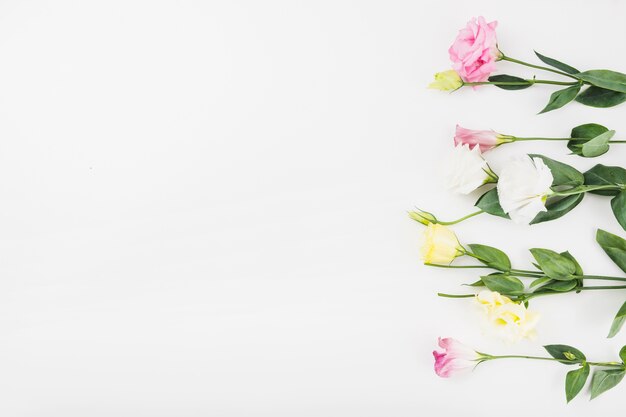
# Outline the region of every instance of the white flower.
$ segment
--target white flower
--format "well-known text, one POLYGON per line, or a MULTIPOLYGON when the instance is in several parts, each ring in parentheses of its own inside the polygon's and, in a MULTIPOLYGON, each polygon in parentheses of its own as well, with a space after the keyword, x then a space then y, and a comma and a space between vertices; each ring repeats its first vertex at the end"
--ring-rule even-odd
POLYGON ((513 160, 505 166, 500 174, 497 186, 499 201, 502 208, 511 218, 515 223, 529 224, 539 212, 546 211, 545 202, 551 191, 550 187, 553 181, 551 170, 546 166, 541 158, 531 158, 524 156, 513 160))
POLYGON ((455 146, 444 166, 445 168, 445 187, 454 192, 467 195, 496 176, 491 171, 486 161, 482 158, 480 148, 476 145, 472 150, 468 144, 462 145, 455 146))
POLYGON ((535 337, 535 327, 539 319, 539 314, 528 310, 524 306, 513 301, 507 297, 495 292, 484 290, 477 294, 476 299, 478 303, 482 308, 485 315, 486 330, 506 342, 513 343, 526 338, 531 339, 535 337))

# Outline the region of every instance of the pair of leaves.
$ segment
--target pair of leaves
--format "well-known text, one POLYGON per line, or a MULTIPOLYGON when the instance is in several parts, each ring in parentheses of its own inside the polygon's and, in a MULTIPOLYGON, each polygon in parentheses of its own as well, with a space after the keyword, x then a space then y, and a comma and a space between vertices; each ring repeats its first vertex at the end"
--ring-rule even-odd
POLYGON ((601 155, 605 153, 609 150, 609 142, 616 132, 614 130, 610 130, 604 126, 594 123, 590 123, 574 127, 571 132, 571 139, 566 146, 576 155, 587 157, 593 157, 601 155))
MULTIPOLYGON (((598 164, 584 174, 586 185, 612 185, 618 187, 624 187, 626 184, 626 169, 620 167, 606 166, 598 164)), ((598 194, 611 196, 615 197, 611 200, 611 207, 615 217, 624 230, 626 230, 626 189, 610 189, 606 190, 597 190, 589 192, 598 194)))
MULTIPOLYGON (((548 345, 544 347, 552 357, 567 365, 571 365, 580 364, 580 368, 567 373, 565 381, 566 402, 570 402, 583 388, 590 374, 590 367, 584 354, 574 347, 566 345, 548 345)), ((626 373, 623 368, 617 369, 599 370, 594 373, 591 383, 591 400, 620 383, 626 373)), ((620 357, 623 362, 626 357, 626 346, 620 350, 620 357)))
POLYGON ((537 262, 539 267, 547 277, 557 281, 569 281, 576 280, 576 273, 579 266, 575 260, 570 254, 564 255, 548 249, 534 248, 529 250, 537 262))

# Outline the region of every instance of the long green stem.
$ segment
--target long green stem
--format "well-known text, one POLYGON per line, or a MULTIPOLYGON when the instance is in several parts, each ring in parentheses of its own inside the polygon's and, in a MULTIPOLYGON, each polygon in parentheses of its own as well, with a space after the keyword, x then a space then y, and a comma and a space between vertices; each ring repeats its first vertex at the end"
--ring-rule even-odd
POLYGON ((607 290, 622 289, 626 289, 626 285, 621 285, 617 286, 585 286, 578 289, 580 290, 607 290))
POLYGON ((475 297, 475 294, 450 294, 442 293, 438 293, 436 294, 440 297, 447 298, 470 298, 475 297))
MULTIPOLYGON (((572 140, 577 141, 577 140, 582 141, 587 141, 591 139, 587 138, 565 138, 543 137, 518 137, 510 136, 513 142, 518 141, 568 141, 572 140)), ((619 144, 626 143, 626 140, 610 140, 609 143, 614 143, 619 144)))
POLYGON ((544 84, 565 86, 569 86, 578 85, 578 82, 566 82, 547 80, 525 79, 524 82, 520 81, 519 82, 511 81, 513 82, 497 81, 471 82, 464 82, 462 86, 476 86, 485 85, 508 86, 528 86, 534 84, 544 84))
POLYGON ((479 210, 479 211, 472 213, 453 221, 437 221, 438 224, 445 225, 453 225, 461 222, 467 219, 472 217, 483 213, 483 210, 479 210))
MULTIPOLYGON (((564 359, 560 359, 545 357, 532 356, 522 355, 483 355, 486 356, 486 360, 501 359, 527 359, 536 360, 553 361, 564 362, 574 364, 580 363, 580 361, 575 359, 573 360, 564 359)), ((586 362, 591 366, 616 367, 624 368, 624 364, 617 362, 586 362)))
POLYGON ((596 185, 582 186, 576 187, 572 189, 564 191, 555 191, 549 196, 566 196, 579 194, 597 190, 614 190, 618 191, 624 189, 624 186, 612 184, 609 185, 596 185))
POLYGON ((503 53, 501 56, 501 60, 507 61, 518 64, 537 69, 539 69, 551 72, 567 77, 575 79, 579 82, 576 83, 581 83, 577 77, 571 74, 566 73, 552 68, 542 66, 529 63, 506 56, 503 53))

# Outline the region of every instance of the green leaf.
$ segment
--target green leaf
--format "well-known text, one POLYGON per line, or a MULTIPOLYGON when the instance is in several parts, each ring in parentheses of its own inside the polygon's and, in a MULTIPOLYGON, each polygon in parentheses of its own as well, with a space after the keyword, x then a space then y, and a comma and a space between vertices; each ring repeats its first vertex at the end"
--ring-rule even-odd
POLYGON ((541 54, 536 51, 534 51, 538 58, 545 63, 553 67, 561 70, 567 73, 572 74, 576 74, 580 72, 576 69, 566 64, 552 58, 550 58, 541 54))
POLYGON ((591 384, 591 399, 595 398, 601 394, 614 387, 622 381, 626 372, 622 369, 612 369, 610 370, 599 370, 594 373, 591 384))
POLYGON ((580 276, 584 275, 583 269, 582 268, 575 258, 567 251, 560 253, 560 255, 565 257, 574 263, 575 267, 575 275, 580 276))
POLYGON ((548 282, 555 281, 548 277, 542 277, 534 280, 533 280, 529 286, 529 288, 533 288, 537 286, 539 286, 548 282))
POLYGON ((620 104, 626 101, 626 93, 618 92, 594 86, 591 86, 578 95, 575 100, 584 105, 600 108, 609 108, 620 104))
POLYGON ((600 229, 598 229, 596 236, 596 240, 605 252, 613 261, 616 265, 626 272, 626 240, 625 240, 618 236, 600 229))
POLYGON ((477 287, 481 287, 485 286, 482 280, 479 280, 475 282, 470 284, 462 284, 466 286, 477 287))
POLYGON ((552 186, 578 186, 585 183, 585 179, 582 173, 569 165, 559 162, 539 154, 528 154, 532 158, 536 157, 542 159, 544 163, 548 166, 553 176, 553 181, 552 186))
POLYGON ((545 108, 538 113, 540 114, 545 113, 562 107, 576 98, 577 95, 581 88, 581 85, 574 85, 561 90, 556 91, 551 94, 549 101, 545 108))
MULTIPOLYGON (((615 166, 607 166, 600 164, 596 165, 588 171, 584 173, 584 177, 585 185, 626 185, 626 169, 615 166)), ((588 192, 601 195, 613 196, 618 194, 619 190, 597 190, 588 192)))
POLYGON ((621 192, 611 200, 611 206, 614 214, 619 223, 625 231, 626 229, 626 190, 621 192))
POLYGON ((566 399, 568 403, 582 390, 590 373, 590 366, 585 362, 582 367, 576 370, 570 371, 566 374, 565 387, 566 399))
POLYGON ((622 361, 622 363, 626 363, 626 345, 620 349, 619 356, 622 361))
POLYGON ((533 83, 529 81, 522 78, 504 74, 500 74, 502 75, 497 75, 489 77, 488 80, 491 82, 506 82, 525 83, 522 85, 496 85, 496 87, 507 90, 518 90, 525 89, 533 85, 533 83))
POLYGON ((572 346, 564 345, 556 344, 558 345, 545 345, 544 347, 551 356, 556 359, 560 362, 567 365, 571 365, 576 363, 580 363, 586 360, 585 355, 580 351, 572 346))
POLYGON ((601 155, 605 153, 609 150, 609 141, 615 134, 615 130, 610 130, 603 133, 590 140, 582 145, 582 155, 586 157, 595 157, 601 155))
POLYGON ((574 139, 568 141, 567 147, 575 154, 582 155, 582 147, 587 141, 596 137, 610 130, 604 126, 598 124, 592 123, 577 126, 572 129, 570 137, 574 139))
POLYGON ((468 244, 469 247, 474 255, 478 257, 481 262, 490 267, 503 271, 509 271, 511 268, 511 263, 509 257, 502 251, 496 248, 479 244, 468 244))
POLYGON ((574 279, 574 275, 576 270, 575 264, 570 259, 552 250, 539 248, 534 248, 529 250, 538 263, 542 271, 549 277, 556 280, 566 281, 574 279))
POLYGON ((611 326, 610 331, 607 337, 610 338, 614 337, 621 329, 623 325, 626 320, 626 302, 624 302, 618 311, 613 321, 611 326))
POLYGON ((596 86, 617 92, 626 93, 626 74, 609 70, 589 70, 575 75, 582 80, 590 83, 596 86))
POLYGON ((487 213, 493 215, 506 218, 510 217, 505 213, 500 205, 497 190, 498 189, 494 188, 485 193, 479 198, 475 204, 475 206, 487 213))
POLYGON ((566 214, 578 205, 584 197, 585 193, 580 193, 578 194, 570 195, 557 200, 551 199, 547 202, 546 207, 547 211, 538 213, 530 223, 533 224, 549 221, 559 218, 566 214))
POLYGON ((498 273, 480 277, 489 290, 498 292, 504 295, 520 295, 524 293, 524 285, 518 278, 510 276, 507 274, 502 274, 498 273))
POLYGON ((559 281, 555 280, 539 289, 543 292, 545 290, 549 290, 557 292, 567 292, 573 290, 578 285, 577 280, 563 281, 559 281))

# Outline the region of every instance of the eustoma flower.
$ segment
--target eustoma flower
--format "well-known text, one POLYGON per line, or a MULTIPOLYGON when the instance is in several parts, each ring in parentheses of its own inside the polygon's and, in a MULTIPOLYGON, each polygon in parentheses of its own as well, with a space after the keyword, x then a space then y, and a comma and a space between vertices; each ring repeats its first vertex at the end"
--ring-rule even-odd
MULTIPOLYGON (((438 293, 439 296, 449 298, 474 298, 486 314, 486 321, 499 337, 512 342, 525 338, 534 336, 534 328, 538 318, 537 314, 528 310, 528 302, 535 297, 603 290, 626 290, 626 277, 585 274, 580 264, 569 252, 558 252, 543 248, 530 248, 535 269, 514 269, 509 258, 502 250, 481 244, 461 244, 453 231, 446 229, 452 235, 458 252, 455 257, 466 256, 477 260, 480 264, 468 265, 452 265, 449 258, 444 259, 445 262, 424 262, 429 266, 456 269, 491 269, 496 272, 486 275, 481 275, 479 281, 469 284, 472 287, 482 287, 487 288, 477 293, 461 294, 438 293), (595 281, 617 282, 621 285, 587 285, 595 281), (533 279, 528 286, 523 283, 522 279, 533 279)), ((602 230, 597 230, 596 241, 616 265, 626 272, 626 239, 602 230)), ((622 328, 626 314, 626 301, 620 308, 609 330, 609 337, 616 335, 622 328)), ((437 247, 429 247, 430 251, 438 251, 437 247)), ((444 226, 430 224, 429 227, 444 226)))
POLYGON ((616 361, 598 362, 589 361, 583 353, 575 347, 561 344, 545 345, 544 348, 550 356, 508 355, 493 355, 476 351, 451 338, 439 338, 438 345, 445 350, 443 352, 433 351, 435 362, 435 372, 438 376, 446 378, 455 375, 461 370, 470 368, 487 361, 506 359, 520 359, 558 362, 564 365, 577 368, 568 372, 565 379, 565 392, 568 403, 581 392, 590 376, 592 367, 596 368, 590 383, 591 399, 595 398, 619 384, 626 374, 626 346, 622 347, 619 353, 620 360, 616 361))
POLYGON ((483 213, 511 219, 518 223, 534 224, 560 218, 576 207, 587 193, 613 197, 611 201, 611 208, 619 224, 626 230, 626 169, 615 166, 596 165, 584 174, 570 166, 541 155, 530 155, 515 159, 505 165, 501 172, 493 177, 496 187, 488 190, 474 204, 480 209, 454 221, 441 221, 434 214, 419 210, 409 212, 410 217, 424 224, 432 223, 446 225, 452 225, 483 213))
POLYGON ((626 102, 626 74, 609 70, 595 70, 581 71, 567 64, 535 52, 537 56, 546 66, 537 65, 515 59, 504 54, 497 44, 496 28, 497 22, 488 22, 482 17, 470 19, 465 28, 461 29, 448 52, 454 70, 461 81, 453 85, 441 82, 444 73, 445 79, 454 80, 454 75, 448 72, 438 73, 435 83, 430 84, 432 88, 447 90, 455 90, 463 86, 493 85, 506 90, 518 90, 527 88, 537 84, 547 84, 566 87, 553 93, 541 113, 557 109, 574 100, 585 105, 596 107, 610 107, 626 102), (491 75, 497 68, 497 62, 502 60, 563 76, 566 80, 549 80, 533 78, 527 79, 505 74, 491 75), (581 92, 582 88, 587 87, 581 92))
POLYGON ((501 171, 497 186, 500 204, 504 212, 508 214, 515 223, 529 224, 539 212, 547 211, 545 205, 548 195, 552 193, 551 186, 553 179, 551 171, 541 159, 536 157, 530 158, 524 156, 513 160, 501 171))
POLYGON ((422 239, 420 255, 422 260, 427 263, 444 264, 449 264, 457 257, 463 255, 464 251, 453 231, 443 225, 430 223, 423 234, 422 239))
POLYGON ((497 22, 495 21, 488 23, 482 16, 477 18, 473 18, 467 23, 466 27, 460 30, 454 42, 448 51, 452 64, 453 68, 465 82, 482 82, 487 80, 496 67, 495 62, 500 56, 497 46, 497 41, 496 32, 497 22))
POLYGON ((430 84, 428 88, 435 89, 442 91, 453 91, 463 86, 463 82, 457 73, 453 70, 449 70, 435 74, 435 81, 430 84))
POLYGON ((626 140, 618 140, 612 139, 615 133, 615 130, 610 130, 604 126, 593 123, 589 123, 574 127, 571 132, 569 137, 518 137, 511 135, 501 134, 491 130, 477 130, 467 129, 457 125, 454 140, 455 145, 466 144, 473 147, 478 145, 483 153, 503 144, 521 141, 566 141, 569 149, 573 154, 585 157, 596 157, 606 153, 609 149, 610 144, 625 144, 626 140))
POLYGON ((444 378, 450 377, 459 372, 476 366, 481 358, 480 354, 456 340, 452 338, 438 338, 438 346, 444 351, 433 351, 435 362, 434 368, 437 375, 444 378))
POLYGON ((487 330, 491 332, 497 337, 509 343, 515 343, 522 339, 530 338, 531 339, 535 337, 535 327, 539 318, 539 314, 528 310, 522 303, 513 301, 509 298, 495 291, 483 290, 476 295, 477 302, 485 314, 485 321, 487 330))
POLYGON ((485 184, 496 181, 497 177, 490 168, 486 161, 482 158, 480 149, 477 146, 472 149, 467 145, 456 145, 445 164, 445 184, 448 189, 454 192, 464 194, 468 194, 485 184))
POLYGON ((467 129, 457 125, 454 140, 455 145, 467 145, 473 148, 478 146, 482 153, 486 152, 502 144, 510 141, 505 136, 491 130, 475 130, 467 129))

